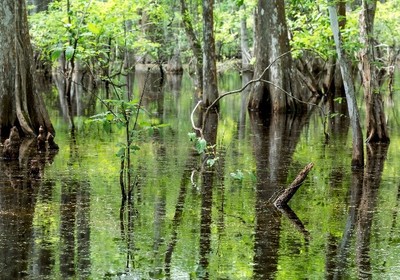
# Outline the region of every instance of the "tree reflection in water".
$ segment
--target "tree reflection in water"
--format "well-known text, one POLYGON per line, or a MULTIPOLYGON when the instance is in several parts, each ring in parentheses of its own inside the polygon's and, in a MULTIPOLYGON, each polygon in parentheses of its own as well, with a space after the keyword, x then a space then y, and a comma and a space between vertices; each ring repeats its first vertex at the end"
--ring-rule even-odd
MULTIPOLYGON (((19 279, 34 273, 29 266, 29 259, 35 245, 32 241, 33 231, 33 218, 38 197, 38 193, 45 187, 41 179, 44 173, 45 165, 52 162, 56 152, 37 153, 35 139, 25 139, 22 143, 19 150, 19 158, 14 160, 6 160, 0 157, 0 233, 0 270, 2 279, 19 279)), ((47 259, 49 252, 39 250, 42 257, 45 256, 44 260, 40 258, 38 270, 44 272, 48 271, 47 267, 53 265, 52 261, 47 259)))
POLYGON ((291 165, 293 155, 303 127, 307 120, 307 115, 300 118, 289 115, 274 115, 269 118, 262 118, 258 113, 251 113, 250 117, 253 136, 253 149, 256 162, 256 173, 257 177, 255 213, 256 217, 254 245, 254 279, 274 279, 278 268, 279 240, 281 228, 281 214, 275 207, 272 200, 280 190, 280 188, 286 184, 289 166, 291 165))

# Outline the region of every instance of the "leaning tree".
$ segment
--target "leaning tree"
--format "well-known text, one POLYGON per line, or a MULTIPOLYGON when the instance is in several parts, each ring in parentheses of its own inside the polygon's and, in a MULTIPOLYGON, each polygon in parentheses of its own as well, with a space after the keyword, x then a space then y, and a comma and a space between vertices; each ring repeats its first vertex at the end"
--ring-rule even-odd
POLYGON ((2 0, 0 6, 0 136, 3 138, 7 136, 12 126, 16 126, 24 137, 28 137, 35 136, 41 125, 47 131, 54 134, 54 130, 40 94, 35 91, 34 80, 34 73, 32 47, 30 41, 25 0, 2 0))

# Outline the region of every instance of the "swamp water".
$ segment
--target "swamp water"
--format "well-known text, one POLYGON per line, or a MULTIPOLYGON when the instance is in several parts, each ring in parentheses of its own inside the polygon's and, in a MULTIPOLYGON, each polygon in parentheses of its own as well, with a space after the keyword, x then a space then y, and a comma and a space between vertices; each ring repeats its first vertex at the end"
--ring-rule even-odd
MULTIPOLYGON (((400 224, 398 220, 400 193, 399 125, 395 108, 388 108, 391 142, 390 146, 371 146, 366 148, 368 161, 364 172, 352 172, 350 167, 351 153, 351 140, 346 118, 336 118, 331 127, 331 140, 325 144, 321 118, 317 113, 299 118, 287 116, 265 120, 242 109, 240 95, 227 97, 221 101, 221 113, 210 117, 210 125, 205 128, 205 137, 216 142, 214 156, 218 158, 212 167, 203 164, 188 136, 192 130, 190 114, 194 106, 192 85, 189 78, 169 77, 162 93, 152 90, 145 94, 144 105, 152 115, 151 121, 170 125, 142 136, 134 143, 141 148, 132 157, 136 182, 132 204, 121 206, 119 175, 118 143, 124 140, 123 130, 86 123, 77 116, 78 132, 75 139, 71 139, 66 122, 56 107, 51 110, 60 149, 57 154, 28 155, 16 162, 0 161, 0 279, 398 279, 400 275, 400 224), (289 203, 291 208, 279 212, 270 201, 281 188, 290 184, 302 168, 311 161, 314 166, 303 185, 289 203), (28 163, 32 156, 40 163, 41 180, 29 177, 28 163)), ((220 76, 220 92, 240 88, 241 84, 238 74, 220 76)), ((143 85, 137 76, 139 88, 143 85)))

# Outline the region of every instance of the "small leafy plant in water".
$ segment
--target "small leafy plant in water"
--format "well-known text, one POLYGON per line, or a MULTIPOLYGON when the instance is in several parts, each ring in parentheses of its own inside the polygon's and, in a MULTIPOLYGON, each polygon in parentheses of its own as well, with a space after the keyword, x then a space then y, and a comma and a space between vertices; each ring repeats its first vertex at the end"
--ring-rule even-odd
POLYGON ((154 124, 147 121, 139 122, 139 116, 140 112, 148 113, 141 105, 143 94, 139 100, 133 100, 129 101, 112 99, 102 100, 103 105, 105 105, 108 110, 99 114, 95 115, 90 118, 89 122, 106 122, 110 124, 114 124, 119 128, 123 128, 125 131, 125 141, 117 144, 120 148, 116 154, 120 159, 120 180, 121 192, 123 200, 130 200, 132 196, 133 186, 137 183, 132 181, 131 154, 135 154, 141 148, 133 142, 138 139, 140 135, 145 132, 152 132, 156 129, 167 126, 167 124, 154 124))
POLYGON ((188 134, 190 141, 192 141, 196 150, 199 154, 202 154, 206 152, 207 145, 207 141, 204 138, 200 137, 197 136, 196 133, 192 132, 189 132, 188 134))
POLYGON ((206 163, 208 167, 212 167, 219 159, 219 158, 216 154, 215 149, 215 145, 207 145, 207 141, 202 137, 198 137, 195 132, 189 132, 188 135, 189 139, 194 143, 194 147, 199 154, 203 154, 208 156, 206 163))

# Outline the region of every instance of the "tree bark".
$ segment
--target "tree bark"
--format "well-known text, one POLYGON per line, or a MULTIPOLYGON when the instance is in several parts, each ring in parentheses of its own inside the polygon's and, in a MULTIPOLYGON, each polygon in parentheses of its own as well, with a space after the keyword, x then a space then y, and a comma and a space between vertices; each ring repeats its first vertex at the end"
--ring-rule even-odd
POLYGON ((284 1, 273 0, 269 1, 259 0, 256 8, 255 25, 255 52, 256 62, 254 76, 260 77, 268 65, 272 64, 262 79, 271 81, 274 85, 262 83, 256 83, 253 88, 249 102, 249 107, 251 110, 262 111, 265 113, 284 113, 296 110, 294 99, 285 93, 284 91, 292 93, 291 75, 292 59, 290 51, 285 12, 284 1))
POLYGON ((333 32, 338 58, 343 80, 348 108, 352 130, 352 141, 353 145, 352 158, 352 166, 356 168, 363 168, 364 164, 363 139, 361 127, 360 122, 360 118, 358 110, 357 103, 355 95, 354 86, 350 73, 349 68, 349 63, 343 49, 336 8, 333 3, 332 6, 327 7, 329 10, 331 27, 333 32))
POLYGON ((245 10, 245 6, 244 4, 240 7, 242 14, 241 13, 240 26, 240 32, 241 46, 242 66, 242 72, 250 70, 249 69, 249 67, 251 56, 248 44, 247 26, 246 21, 245 10))
POLYGON ((6 136, 14 124, 23 134, 23 136, 35 136, 41 124, 45 130, 54 134, 54 130, 43 102, 41 95, 35 91, 34 85, 33 53, 29 35, 26 9, 24 0, 4 0, 0 6, 0 136, 6 136))
POLYGON ((188 38, 195 60, 195 86, 197 93, 197 97, 201 96, 203 92, 203 61, 202 50, 201 45, 196 35, 188 9, 186 4, 186 0, 180 0, 181 5, 181 9, 182 19, 186 34, 188 38))
POLYGON ((48 5, 53 1, 51 0, 31 0, 33 1, 28 1, 30 2, 34 5, 34 9, 33 9, 35 13, 45 11, 48 9, 48 5))
MULTIPOLYGON (((214 0, 203 0, 203 66, 203 106, 209 106, 215 100, 218 98, 217 75, 216 61, 215 46, 214 31, 213 10, 214 0)), ((215 106, 218 108, 218 102, 215 106)))
POLYGON ((373 37, 373 26, 377 0, 369 1, 362 0, 362 8, 359 21, 360 27, 360 41, 363 48, 361 49, 360 56, 361 65, 360 65, 366 105, 367 137, 367 142, 379 142, 388 143, 390 140, 388 134, 385 115, 383 107, 383 102, 379 87, 379 71, 376 66, 377 63, 375 55, 375 43, 373 37))
MULTIPOLYGON (((265 16, 266 11, 268 11, 267 6, 267 1, 259 0, 255 9, 254 24, 254 53, 256 60, 254 72, 254 77, 260 77, 268 65, 269 61, 268 56, 270 41, 269 33, 266 27, 267 25, 267 16, 265 16)), ((249 109, 256 111, 271 111, 271 98, 268 85, 262 82, 258 82, 254 84, 251 92, 248 105, 249 109)), ((267 80, 270 78, 266 72, 262 78, 267 80)))

